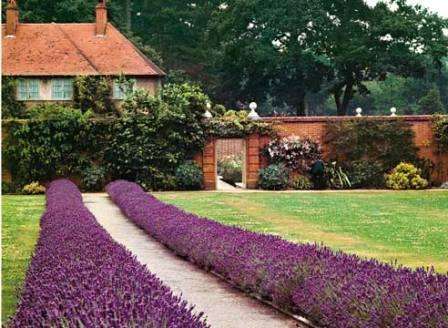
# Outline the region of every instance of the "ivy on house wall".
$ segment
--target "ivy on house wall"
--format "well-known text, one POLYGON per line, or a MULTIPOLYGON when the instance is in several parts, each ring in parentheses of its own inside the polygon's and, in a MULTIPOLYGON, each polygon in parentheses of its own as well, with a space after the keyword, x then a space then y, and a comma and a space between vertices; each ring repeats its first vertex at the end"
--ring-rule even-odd
POLYGON ((90 110, 97 114, 113 113, 114 109, 111 98, 112 92, 112 81, 110 78, 101 76, 77 76, 74 81, 74 87, 73 104, 75 108, 79 108, 84 112, 90 110))
POLYGON ((5 118, 14 118, 12 117, 20 118, 24 116, 25 112, 25 107, 23 102, 17 101, 17 79, 12 77, 4 76, 2 78, 2 95, 1 100, 2 104, 1 109, 2 107, 2 117, 5 118))
POLYGON ((126 101, 126 107, 132 114, 125 114, 120 117, 94 118, 91 111, 83 112, 77 109, 55 105, 42 105, 29 111, 30 120, 12 120, 4 122, 5 136, 3 151, 6 167, 11 172, 14 182, 18 188, 32 181, 46 182, 61 176, 79 179, 84 189, 97 190, 109 180, 123 178, 138 182, 148 189, 171 189, 175 187, 175 170, 197 152, 202 150, 206 140, 206 124, 202 119, 207 98, 198 88, 187 85, 167 85, 164 93, 154 97, 148 94, 129 97, 126 101))

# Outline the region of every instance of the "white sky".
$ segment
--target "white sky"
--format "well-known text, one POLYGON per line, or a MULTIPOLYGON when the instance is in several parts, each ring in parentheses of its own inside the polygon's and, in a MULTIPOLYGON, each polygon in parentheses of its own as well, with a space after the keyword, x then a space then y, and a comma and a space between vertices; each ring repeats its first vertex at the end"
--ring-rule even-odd
MULTIPOLYGON (((440 15, 445 17, 448 18, 448 0, 408 0, 408 3, 413 4, 419 4, 426 7, 432 11, 436 12, 440 15)), ((370 4, 374 4, 380 1, 381 0, 365 0, 370 4)))

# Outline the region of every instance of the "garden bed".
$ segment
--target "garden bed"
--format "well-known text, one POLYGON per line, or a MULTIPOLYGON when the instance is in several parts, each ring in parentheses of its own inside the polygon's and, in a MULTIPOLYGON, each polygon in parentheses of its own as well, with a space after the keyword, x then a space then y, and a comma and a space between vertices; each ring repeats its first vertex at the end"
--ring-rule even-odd
POLYGON ((9 323, 9 327, 39 326, 83 326, 88 327, 111 326, 198 327, 208 327, 201 315, 195 315, 185 301, 173 295, 170 289, 138 262, 133 255, 122 246, 116 243, 96 221, 94 217, 84 206, 80 192, 74 184, 66 180, 59 180, 51 184, 47 192, 47 209, 41 220, 41 231, 36 250, 28 270, 23 291, 16 314, 9 323))
POLYGON ((169 248, 205 269, 216 272, 244 290, 254 293, 293 313, 304 313, 321 325, 335 327, 381 327, 385 326, 400 327, 435 327, 447 325, 448 299, 448 277, 421 269, 415 271, 407 268, 397 269, 374 260, 363 260, 356 256, 333 252, 328 248, 307 244, 294 244, 277 237, 249 232, 238 228, 225 226, 213 221, 198 217, 161 202, 146 193, 137 185, 122 180, 109 185, 107 189, 113 200, 131 220, 169 248))

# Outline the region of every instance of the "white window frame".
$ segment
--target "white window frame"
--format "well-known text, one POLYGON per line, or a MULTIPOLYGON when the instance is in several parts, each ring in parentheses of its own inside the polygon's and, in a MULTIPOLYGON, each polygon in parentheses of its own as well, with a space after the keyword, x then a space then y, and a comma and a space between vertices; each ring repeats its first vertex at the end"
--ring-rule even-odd
POLYGON ((18 80, 17 93, 17 100, 22 101, 37 100, 41 100, 40 90, 40 86, 41 82, 40 79, 34 78, 21 78, 18 80), (37 88, 35 89, 33 91, 33 88, 37 88))
MULTIPOLYGON (((120 84, 118 80, 114 80, 113 83, 113 99, 116 100, 121 100, 125 99, 127 91, 122 88, 123 83, 120 84)), ((132 83, 131 91, 135 90, 136 82, 135 80, 131 80, 130 83, 132 83)))
POLYGON ((73 98, 73 79, 71 78, 55 78, 51 80, 51 100, 72 100, 73 98))

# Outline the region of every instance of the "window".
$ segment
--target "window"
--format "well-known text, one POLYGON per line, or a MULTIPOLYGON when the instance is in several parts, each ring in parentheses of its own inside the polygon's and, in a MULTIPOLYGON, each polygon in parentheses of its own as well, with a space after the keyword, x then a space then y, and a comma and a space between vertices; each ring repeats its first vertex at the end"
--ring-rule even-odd
POLYGON ((69 78, 63 78, 59 79, 53 79, 52 82, 52 100, 71 100, 73 96, 73 80, 69 78))
POLYGON ((40 98, 40 80, 36 79, 19 79, 18 84, 18 100, 26 101, 27 100, 39 100, 40 98))
POLYGON ((135 81, 122 82, 115 80, 113 86, 113 98, 116 99, 124 99, 127 93, 133 90, 135 85, 135 81))

